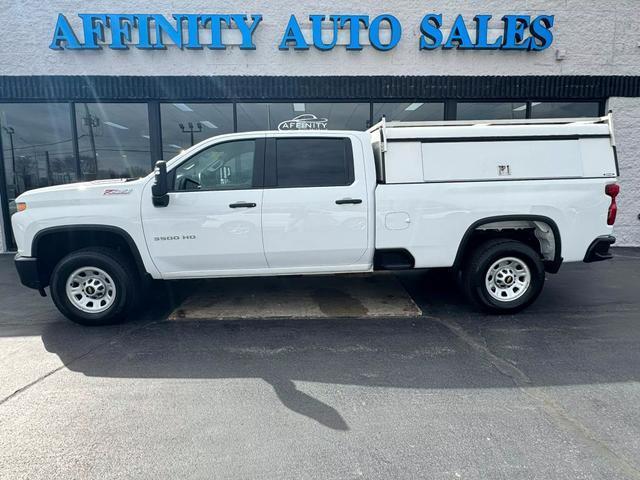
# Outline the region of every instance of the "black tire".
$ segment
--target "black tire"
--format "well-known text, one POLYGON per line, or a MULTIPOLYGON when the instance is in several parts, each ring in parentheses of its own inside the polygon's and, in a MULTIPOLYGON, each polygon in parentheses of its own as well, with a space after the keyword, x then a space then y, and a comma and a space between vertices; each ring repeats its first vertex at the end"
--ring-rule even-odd
MULTIPOLYGON (((539 253, 524 243, 509 239, 491 239, 478 246, 469 257, 463 270, 461 281, 463 290, 470 302, 484 311, 497 314, 514 313, 523 309, 535 301, 541 292, 545 281, 545 270, 539 253), (490 267, 498 260, 509 257, 513 257, 526 265, 529 269, 530 279, 528 287, 521 289, 525 293, 517 292, 520 296, 511 300, 500 300, 492 296, 486 283, 490 267)), ((499 288, 495 295, 500 295, 501 291, 499 288)), ((507 276, 507 280, 511 280, 511 276, 507 276)))
POLYGON ((76 323, 88 326, 96 326, 107 325, 121 322, 127 319, 127 315, 134 310, 140 282, 136 270, 130 265, 130 261, 122 254, 112 249, 97 247, 93 247, 75 251, 61 259, 53 270, 50 285, 50 290, 53 301, 60 312, 70 320, 76 323), (84 267, 93 267, 102 270, 108 274, 113 281, 114 288, 113 300, 106 310, 96 313, 87 312, 74 305, 67 295, 66 291, 67 281, 72 273, 84 267))

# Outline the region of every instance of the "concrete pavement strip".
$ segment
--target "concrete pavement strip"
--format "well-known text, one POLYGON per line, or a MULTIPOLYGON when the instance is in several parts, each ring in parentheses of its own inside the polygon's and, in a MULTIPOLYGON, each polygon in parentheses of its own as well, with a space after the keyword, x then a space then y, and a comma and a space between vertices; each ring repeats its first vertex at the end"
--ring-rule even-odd
POLYGON ((343 318, 364 317, 418 317, 423 313, 397 279, 391 274, 382 273, 374 275, 310 276, 219 279, 204 281, 197 288, 170 316, 169 320, 212 320, 258 318, 343 318))

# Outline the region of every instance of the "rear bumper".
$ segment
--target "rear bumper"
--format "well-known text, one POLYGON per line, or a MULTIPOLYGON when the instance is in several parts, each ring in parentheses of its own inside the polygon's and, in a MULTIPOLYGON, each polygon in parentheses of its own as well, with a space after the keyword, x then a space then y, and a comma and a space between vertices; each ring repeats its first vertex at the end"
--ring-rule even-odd
POLYGON ((38 263, 37 258, 31 257, 22 257, 17 254, 14 260, 15 266, 22 284, 30 288, 39 290, 43 288, 43 287, 38 269, 38 263))
POLYGON ((611 259, 613 256, 610 252, 610 246, 615 243, 616 239, 612 235, 599 236, 592 242, 587 251, 583 261, 589 263, 611 259))

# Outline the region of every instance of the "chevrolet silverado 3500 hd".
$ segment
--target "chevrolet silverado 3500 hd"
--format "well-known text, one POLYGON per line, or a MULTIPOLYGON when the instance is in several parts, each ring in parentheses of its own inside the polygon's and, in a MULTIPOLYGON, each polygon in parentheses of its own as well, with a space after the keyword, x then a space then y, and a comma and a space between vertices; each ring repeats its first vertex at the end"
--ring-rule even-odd
POLYGON ((546 272, 557 273, 561 263, 609 259, 618 190, 616 156, 610 116, 588 119, 464 122, 380 122, 367 131, 273 131, 240 133, 213 137, 156 166, 155 172, 141 179, 94 181, 32 190, 16 198, 18 212, 11 218, 18 249, 15 261, 22 283, 43 293, 47 285, 58 310, 75 322, 94 325, 123 320, 136 304, 146 279, 175 279, 304 274, 327 274, 438 267, 453 267, 469 300, 490 312, 516 312, 534 301, 543 287, 546 272))

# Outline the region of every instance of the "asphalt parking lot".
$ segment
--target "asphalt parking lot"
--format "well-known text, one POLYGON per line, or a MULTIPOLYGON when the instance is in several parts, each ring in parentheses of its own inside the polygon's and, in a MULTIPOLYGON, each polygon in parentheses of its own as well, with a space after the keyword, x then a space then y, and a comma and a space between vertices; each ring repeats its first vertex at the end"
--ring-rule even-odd
POLYGON ((640 478, 640 249, 617 249, 614 260, 597 264, 565 265, 558 275, 549 276, 545 290, 536 304, 517 316, 485 316, 472 312, 461 299, 446 272, 411 272, 397 277, 423 312, 419 317, 333 318, 248 318, 233 320, 166 320, 185 293, 178 286, 159 296, 141 316, 124 325, 101 328, 79 327, 60 317, 49 299, 18 285, 10 255, 0 256, 0 478, 184 478, 321 479, 344 478, 597 479, 640 478))

